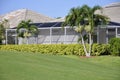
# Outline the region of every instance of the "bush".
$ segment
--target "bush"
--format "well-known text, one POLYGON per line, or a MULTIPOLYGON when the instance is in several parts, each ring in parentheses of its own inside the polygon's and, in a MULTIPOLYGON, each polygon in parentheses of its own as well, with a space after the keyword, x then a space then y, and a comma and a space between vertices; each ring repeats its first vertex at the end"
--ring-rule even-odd
POLYGON ((111 38, 109 42, 110 46, 110 49, 111 55, 118 56, 120 56, 120 38, 112 38, 112 40, 111 38))
MULTIPOLYGON (((76 55, 85 56, 85 53, 82 45, 80 44, 39 44, 33 45, 33 44, 31 45, 1 45, 0 50, 13 51, 28 52, 40 53, 45 54, 62 55, 76 55)), ((108 50, 109 46, 108 45, 94 44, 93 43, 92 51, 91 55, 96 56, 105 54, 108 50)), ((88 48, 88 45, 87 46, 88 48)))
POLYGON ((105 55, 109 55, 110 54, 109 49, 110 46, 106 44, 94 44, 92 47, 92 55, 94 56, 105 55))

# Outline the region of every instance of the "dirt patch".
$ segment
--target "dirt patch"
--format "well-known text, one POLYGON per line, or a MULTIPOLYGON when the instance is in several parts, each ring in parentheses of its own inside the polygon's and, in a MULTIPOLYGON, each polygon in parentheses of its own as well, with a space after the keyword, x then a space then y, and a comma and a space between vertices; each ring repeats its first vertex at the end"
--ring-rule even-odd
POLYGON ((89 56, 91 57, 84 56, 80 56, 80 58, 95 58, 97 56, 89 56))

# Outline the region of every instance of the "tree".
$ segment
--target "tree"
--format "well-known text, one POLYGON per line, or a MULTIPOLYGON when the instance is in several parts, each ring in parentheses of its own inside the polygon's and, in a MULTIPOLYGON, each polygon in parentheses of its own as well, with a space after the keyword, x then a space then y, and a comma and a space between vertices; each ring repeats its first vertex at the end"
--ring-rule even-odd
POLYGON ((38 33, 38 28, 34 25, 29 24, 31 23, 31 20, 26 20, 28 21, 21 21, 18 25, 17 29, 18 37, 26 38, 27 40, 27 45, 28 43, 28 38, 31 36, 36 36, 38 33))
POLYGON ((76 7, 78 8, 72 8, 66 17, 65 22, 64 21, 63 26, 67 25, 73 28, 75 28, 75 31, 79 33, 80 33, 80 37, 84 48, 84 51, 87 57, 87 50, 85 45, 84 36, 83 34, 85 25, 86 24, 85 19, 85 15, 83 13, 83 9, 80 7, 76 7))
POLYGON ((5 29, 10 28, 9 20, 5 19, 2 21, 2 23, 5 29))
POLYGON ((4 19, 4 20, 0 22, 0 44, 2 44, 2 40, 6 39, 5 38, 5 31, 8 27, 9 29, 10 24, 9 26, 9 21, 6 19, 4 19))
POLYGON ((87 21, 87 25, 85 26, 85 30, 88 34, 89 38, 89 48, 88 55, 89 57, 91 53, 92 43, 93 43, 92 40, 93 40, 92 35, 94 32, 95 27, 97 27, 99 25, 106 25, 108 23, 109 19, 108 17, 98 14, 96 14, 94 13, 98 10, 101 10, 102 12, 102 8, 99 6, 95 6, 92 8, 86 5, 82 6, 83 10, 83 14, 87 15, 85 17, 87 21))
POLYGON ((3 25, 3 24, 0 23, 0 44, 2 44, 2 41, 4 37, 4 33, 5 29, 3 25))
POLYGON ((82 7, 72 8, 68 14, 65 19, 65 22, 63 24, 64 26, 67 25, 75 28, 75 31, 80 33, 80 35, 84 49, 84 51, 87 57, 90 57, 91 52, 92 40, 92 34, 94 31, 94 27, 98 27, 97 26, 102 24, 100 23, 105 24, 106 24, 108 20, 108 17, 98 14, 95 14, 96 9, 97 10, 101 10, 102 8, 99 6, 95 6, 92 8, 88 7, 90 6, 84 5, 82 7), (89 50, 87 50, 85 43, 84 35, 85 36, 87 36, 82 33, 85 32, 86 30, 86 33, 89 37, 89 42, 88 40, 89 46, 89 50))

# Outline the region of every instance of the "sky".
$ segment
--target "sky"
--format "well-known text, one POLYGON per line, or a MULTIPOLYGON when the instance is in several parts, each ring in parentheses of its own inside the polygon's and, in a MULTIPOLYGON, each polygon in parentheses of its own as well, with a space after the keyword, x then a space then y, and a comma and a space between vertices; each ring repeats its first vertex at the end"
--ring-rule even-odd
POLYGON ((86 4, 91 7, 95 6, 96 5, 104 6, 114 2, 120 2, 120 0, 0 0, 0 15, 2 15, 16 10, 25 8, 31 10, 32 10, 36 12, 40 13, 53 18, 61 17, 65 17, 68 13, 71 8, 74 7, 81 6, 85 4, 86 4))

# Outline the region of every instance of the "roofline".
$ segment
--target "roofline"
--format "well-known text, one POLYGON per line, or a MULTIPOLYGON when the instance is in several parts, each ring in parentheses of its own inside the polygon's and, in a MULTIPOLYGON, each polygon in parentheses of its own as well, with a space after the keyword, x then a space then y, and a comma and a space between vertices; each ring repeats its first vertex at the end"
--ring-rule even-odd
POLYGON ((112 3, 105 6, 102 8, 107 8, 116 7, 120 7, 120 2, 114 2, 116 3, 112 3))

